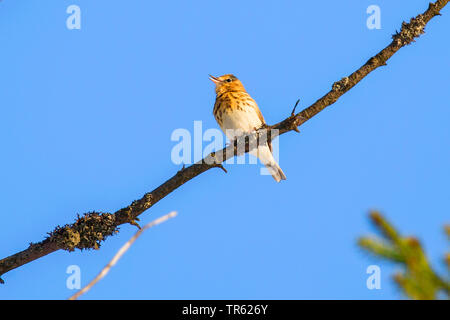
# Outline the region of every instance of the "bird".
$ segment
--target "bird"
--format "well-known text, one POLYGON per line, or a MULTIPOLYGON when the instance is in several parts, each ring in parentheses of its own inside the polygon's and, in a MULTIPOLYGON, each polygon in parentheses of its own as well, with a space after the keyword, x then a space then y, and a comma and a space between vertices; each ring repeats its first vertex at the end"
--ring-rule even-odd
MULTIPOLYGON (((213 110, 213 114, 222 131, 224 132, 230 141, 234 141, 239 135, 247 134, 266 126, 264 118, 255 100, 248 94, 240 80, 232 74, 227 74, 217 77, 210 75, 209 78, 215 85, 216 98, 213 110)), ((258 158, 266 167, 274 179, 278 182, 282 180, 286 180, 286 176, 274 158, 272 152, 272 147, 270 142, 260 143, 257 148, 250 151, 250 153, 258 158)))

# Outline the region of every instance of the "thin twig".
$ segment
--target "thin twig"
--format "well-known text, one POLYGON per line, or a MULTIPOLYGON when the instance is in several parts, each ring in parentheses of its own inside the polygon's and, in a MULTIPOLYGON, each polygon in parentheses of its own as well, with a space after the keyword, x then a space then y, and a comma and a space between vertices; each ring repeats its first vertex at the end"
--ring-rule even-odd
POLYGON ((68 300, 75 300, 92 288, 97 282, 107 275, 110 270, 143 232, 148 229, 168 220, 169 219, 175 217, 178 213, 174 211, 157 219, 149 223, 142 228, 137 231, 120 249, 105 267, 101 271, 91 282, 69 298, 68 300))

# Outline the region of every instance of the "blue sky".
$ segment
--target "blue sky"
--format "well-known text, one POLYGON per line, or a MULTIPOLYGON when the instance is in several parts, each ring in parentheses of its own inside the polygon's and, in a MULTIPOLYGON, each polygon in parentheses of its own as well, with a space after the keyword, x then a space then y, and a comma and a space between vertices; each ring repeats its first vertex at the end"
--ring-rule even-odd
MULTIPOLYGON (((171 161, 171 133, 179 127, 193 131, 194 121, 202 121, 203 128, 218 128, 212 114, 215 95, 207 74, 235 73, 257 101, 269 125, 287 117, 296 99, 301 98, 301 107, 308 106, 330 90, 332 83, 354 71, 390 42, 390 37, 403 21, 427 9, 428 1, 326 1, 321 3, 293 1, 264 2, 258 1, 168 1, 157 3, 149 1, 4 1, 0 2, 1 71, 0 76, 0 142, 1 258, 14 253, 41 239, 57 225, 72 222, 77 214, 93 210, 114 212, 161 184, 181 168, 171 161), (81 30, 66 29, 66 8, 74 3, 81 8, 81 30), (381 30, 368 30, 366 8, 373 3, 381 7, 381 30)), ((145 233, 106 276, 82 299, 402 299, 390 276, 399 268, 375 259, 356 247, 357 237, 374 232, 367 219, 368 209, 378 208, 404 233, 419 236, 435 268, 444 273, 442 258, 447 246, 442 226, 449 222, 450 126, 449 55, 450 10, 446 8, 427 25, 426 33, 414 44, 399 51, 386 66, 375 71, 333 105, 300 128, 302 134, 288 133, 280 138, 280 164, 288 179, 277 185, 271 177, 259 175, 259 165, 228 165, 228 173, 213 169, 182 186, 141 216, 142 225, 175 209, 179 216, 145 233), (366 289, 366 268, 373 263, 382 267, 381 290, 366 289)), ((107 240, 98 251, 57 252, 3 275, 6 285, 0 287, 0 299, 65 299, 75 292, 66 288, 67 266, 80 266, 82 286, 88 283, 137 229, 125 224, 118 235, 107 240)))

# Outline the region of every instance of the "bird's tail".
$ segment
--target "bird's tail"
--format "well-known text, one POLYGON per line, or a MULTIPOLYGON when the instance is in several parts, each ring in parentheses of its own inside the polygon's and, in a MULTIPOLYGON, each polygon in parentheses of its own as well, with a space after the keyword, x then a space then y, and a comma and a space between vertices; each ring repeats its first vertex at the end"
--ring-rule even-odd
POLYGON ((266 167, 274 179, 278 182, 282 180, 286 180, 286 177, 284 173, 278 164, 275 160, 272 153, 269 148, 267 144, 263 146, 259 146, 258 149, 251 152, 253 155, 257 156, 260 160, 266 167))

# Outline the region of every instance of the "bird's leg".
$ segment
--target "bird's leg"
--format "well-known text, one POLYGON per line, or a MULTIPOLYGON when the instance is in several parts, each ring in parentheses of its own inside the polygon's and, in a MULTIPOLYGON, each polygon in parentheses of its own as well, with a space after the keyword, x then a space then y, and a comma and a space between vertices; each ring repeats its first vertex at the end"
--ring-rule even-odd
POLYGON ((235 134, 232 135, 230 135, 228 139, 229 139, 229 142, 226 143, 226 147, 235 146, 233 147, 237 148, 237 143, 240 136, 235 134), (231 136, 231 139, 230 137, 231 136))
POLYGON ((226 143, 226 148, 230 147, 231 146, 236 144, 236 139, 232 139, 234 140, 230 140, 230 141, 226 143))

